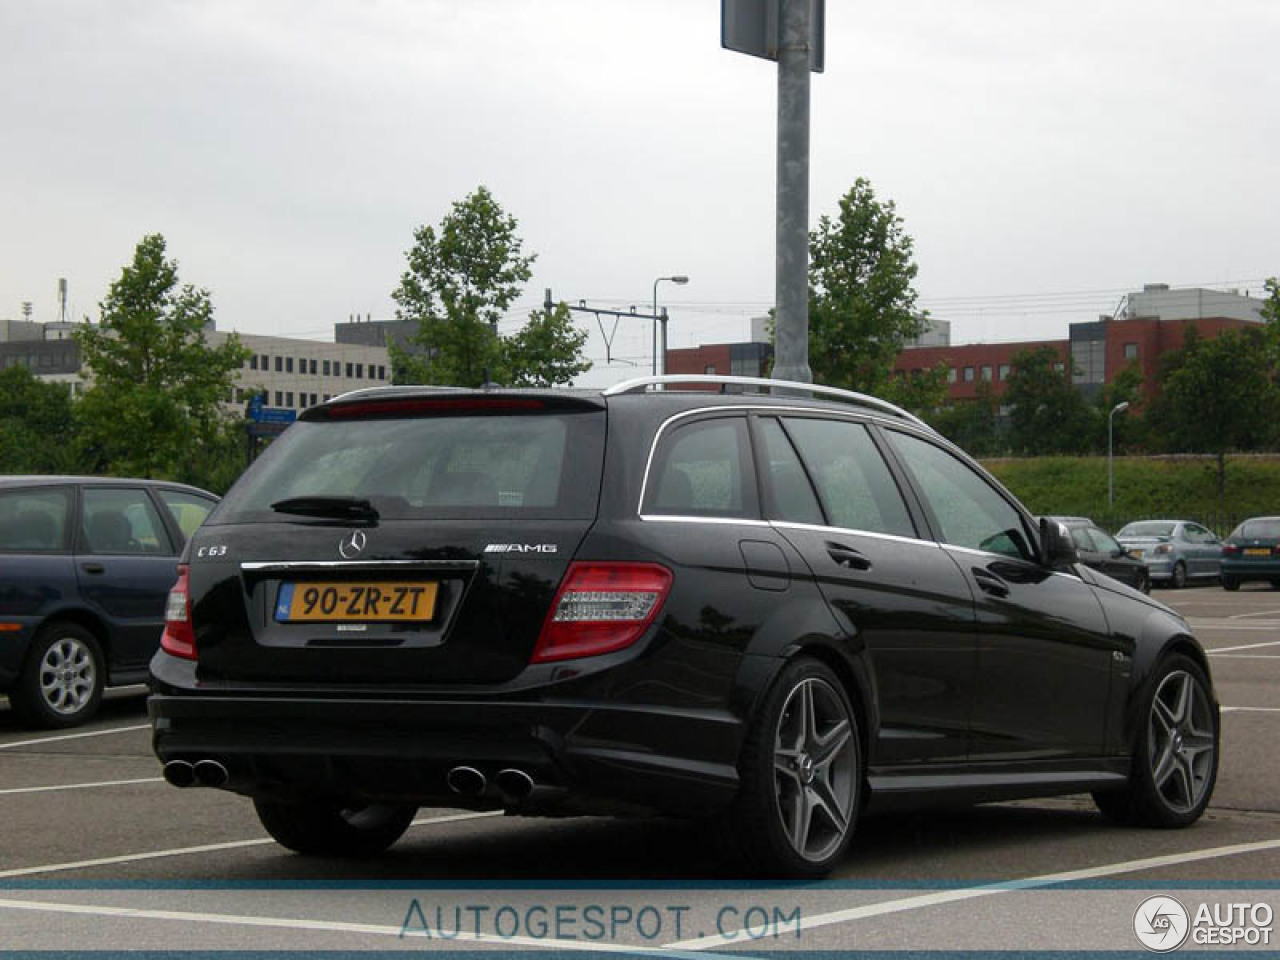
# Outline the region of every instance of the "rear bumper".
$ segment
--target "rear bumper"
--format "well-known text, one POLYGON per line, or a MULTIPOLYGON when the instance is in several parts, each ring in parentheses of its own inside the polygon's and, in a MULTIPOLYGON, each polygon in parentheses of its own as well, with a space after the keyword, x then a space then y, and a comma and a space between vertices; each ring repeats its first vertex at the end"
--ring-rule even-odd
POLYGON ((161 761, 215 759, 230 772, 226 788, 250 796, 287 800, 323 796, 478 809, 513 808, 493 786, 496 773, 512 767, 530 774, 537 788, 516 810, 531 813, 648 813, 700 815, 725 807, 737 790, 736 758, 741 740, 740 722, 728 713, 566 701, 443 700, 242 696, 171 691, 154 693, 148 704, 155 750, 161 761), (451 791, 445 781, 449 770, 462 764, 482 771, 490 784, 484 793, 465 797, 451 791))
POLYGON ((1221 577, 1243 582, 1254 580, 1280 580, 1280 560, 1268 559, 1259 560, 1223 560, 1221 566, 1221 577))

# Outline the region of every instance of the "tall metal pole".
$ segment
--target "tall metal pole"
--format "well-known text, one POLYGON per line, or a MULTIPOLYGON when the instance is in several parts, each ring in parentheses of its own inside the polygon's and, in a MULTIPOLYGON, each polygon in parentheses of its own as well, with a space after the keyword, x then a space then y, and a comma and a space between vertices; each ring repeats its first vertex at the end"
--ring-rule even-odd
POLYGON ((781 9, 778 60, 778 116, 776 266, 776 359, 773 378, 804 382, 813 381, 808 354, 808 226, 810 114, 810 0, 779 0, 781 9))
POLYGON ((1113 427, 1115 414, 1127 410, 1129 406, 1128 400, 1114 406, 1108 415, 1108 508, 1114 508, 1114 482, 1113 459, 1113 427))

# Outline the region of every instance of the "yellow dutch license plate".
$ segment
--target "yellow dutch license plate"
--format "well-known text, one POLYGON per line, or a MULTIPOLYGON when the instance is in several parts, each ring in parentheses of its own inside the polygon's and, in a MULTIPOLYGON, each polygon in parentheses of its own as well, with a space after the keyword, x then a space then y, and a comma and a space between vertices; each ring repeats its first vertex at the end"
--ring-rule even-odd
POLYGON ((1267 548, 1246 548, 1243 553, 1247 556, 1269 556, 1272 551, 1267 548))
POLYGON ((438 584, 432 583, 377 582, 289 582, 281 585, 276 603, 275 620, 279 622, 412 622, 428 621, 434 616, 438 584))

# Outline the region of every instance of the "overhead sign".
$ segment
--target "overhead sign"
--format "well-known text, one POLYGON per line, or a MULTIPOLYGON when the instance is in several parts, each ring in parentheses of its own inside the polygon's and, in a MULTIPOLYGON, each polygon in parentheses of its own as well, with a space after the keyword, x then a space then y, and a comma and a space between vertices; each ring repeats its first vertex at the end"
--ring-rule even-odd
MULTIPOLYGON (((722 48, 770 60, 777 61, 780 41, 781 0, 722 0, 722 48)), ((810 69, 814 72, 824 72, 824 28, 825 6, 824 0, 810 0, 810 69)))
POLYGON ((248 402, 246 410, 246 417, 255 423, 289 424, 298 419, 296 410, 288 408, 277 408, 265 407, 262 394, 255 394, 248 402))

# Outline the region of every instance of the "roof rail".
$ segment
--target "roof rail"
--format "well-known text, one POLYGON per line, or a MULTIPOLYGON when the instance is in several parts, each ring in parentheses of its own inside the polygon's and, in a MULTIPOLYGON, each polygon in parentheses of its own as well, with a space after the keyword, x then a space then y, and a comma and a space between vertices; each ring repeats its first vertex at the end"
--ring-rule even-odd
MULTIPOLYGON (((406 384, 387 384, 368 387, 361 387, 333 396, 329 402, 334 402, 361 395, 395 391, 410 391, 415 390, 429 392, 469 392, 469 388, 449 386, 406 384)), ((475 388, 474 392, 478 392, 481 388, 475 388)))
POLYGON ((666 385, 712 384, 723 386, 745 386, 762 387, 793 392, 805 392, 815 395, 834 398, 895 416, 934 432, 933 428, 917 417, 899 406, 866 394, 816 384, 763 378, 713 375, 686 375, 682 374, 641 377, 621 382, 602 391, 605 397, 643 391, 651 386, 666 385))

